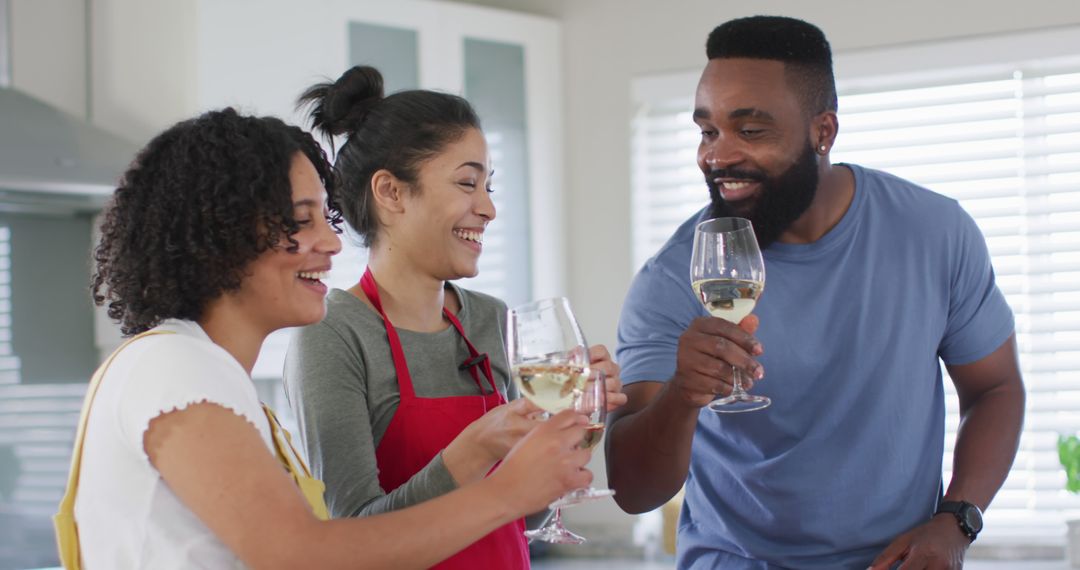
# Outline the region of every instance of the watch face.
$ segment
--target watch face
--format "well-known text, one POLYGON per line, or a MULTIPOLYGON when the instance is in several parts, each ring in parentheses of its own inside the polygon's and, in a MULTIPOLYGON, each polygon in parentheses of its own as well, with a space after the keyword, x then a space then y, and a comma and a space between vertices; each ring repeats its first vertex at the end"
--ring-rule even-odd
POLYGON ((965 523, 975 534, 981 531, 983 526, 983 522, 981 513, 979 509, 973 505, 969 505, 968 508, 962 509, 962 514, 965 523))

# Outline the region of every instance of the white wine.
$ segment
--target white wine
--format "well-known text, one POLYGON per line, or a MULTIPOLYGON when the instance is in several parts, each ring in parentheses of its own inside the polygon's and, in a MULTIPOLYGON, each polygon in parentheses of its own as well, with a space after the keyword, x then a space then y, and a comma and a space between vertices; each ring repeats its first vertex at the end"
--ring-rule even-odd
POLYGON ((711 315, 737 324, 744 318, 751 313, 763 288, 763 283, 755 281, 731 279, 704 279, 693 282, 692 287, 699 299, 711 315))
POLYGON ((584 449, 590 449, 596 445, 601 439, 605 428, 605 424, 601 423, 591 424, 586 426, 586 430, 584 438, 580 447, 584 449))
POLYGON ((515 367, 513 371, 513 377, 522 394, 541 409, 551 413, 555 413, 571 407, 575 399, 585 387, 589 373, 589 369, 579 365, 557 364, 528 364, 515 367))

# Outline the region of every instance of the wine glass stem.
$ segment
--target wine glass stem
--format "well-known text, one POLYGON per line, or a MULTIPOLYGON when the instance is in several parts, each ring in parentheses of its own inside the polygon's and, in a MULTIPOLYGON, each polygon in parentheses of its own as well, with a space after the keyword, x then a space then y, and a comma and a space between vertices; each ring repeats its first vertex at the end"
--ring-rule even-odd
POLYGON ((733 387, 732 391, 731 396, 741 396, 746 394, 746 393, 742 386, 742 373, 736 366, 732 365, 733 379, 733 387))
POLYGON ((561 508, 555 508, 552 517, 547 526, 560 529, 564 528, 561 518, 561 508))

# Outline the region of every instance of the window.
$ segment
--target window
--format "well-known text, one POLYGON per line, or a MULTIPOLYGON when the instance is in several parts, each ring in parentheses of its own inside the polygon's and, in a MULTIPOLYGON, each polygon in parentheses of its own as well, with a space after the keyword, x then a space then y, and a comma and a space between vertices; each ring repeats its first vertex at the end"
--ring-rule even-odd
MULTIPOLYGON (((974 218, 986 237, 1001 289, 1015 312, 1021 364, 1028 392, 1026 422, 1014 468, 987 514, 987 527, 980 544, 1062 544, 1066 509, 1080 508, 1080 499, 1066 493, 1056 450, 1057 435, 1080 430, 1080 386, 1074 381, 1080 371, 1080 59, 1063 46, 1080 45, 1080 29, 1055 29, 1034 34, 907 47, 836 56, 840 133, 831 155, 833 162, 851 162, 885 170, 957 199, 974 218), (1006 62, 990 60, 989 54, 1012 53, 1016 58, 1006 62)), ((690 74, 642 79, 633 86, 639 111, 633 120, 634 261, 639 265, 654 253, 680 223, 708 201, 695 159, 698 133, 689 117, 697 72, 690 74)), ((948 481, 959 410, 950 382, 946 382, 947 400, 945 477, 948 481)))
POLYGON ((0 568, 24 568, 56 565, 56 543, 51 521, 66 485, 74 433, 87 383, 87 377, 97 365, 93 317, 87 289, 89 278, 87 258, 91 240, 91 217, 85 213, 57 209, 44 198, 33 204, 17 204, 10 198, 0 201, 0 529, 0 568))

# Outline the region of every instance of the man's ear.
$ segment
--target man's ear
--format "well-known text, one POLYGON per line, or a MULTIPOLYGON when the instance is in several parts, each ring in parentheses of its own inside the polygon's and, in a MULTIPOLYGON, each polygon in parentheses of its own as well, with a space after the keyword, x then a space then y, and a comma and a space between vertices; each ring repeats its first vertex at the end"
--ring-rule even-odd
POLYGON ((820 155, 826 155, 833 148, 838 131, 838 119, 835 111, 826 111, 817 115, 812 119, 811 126, 811 141, 816 153, 820 155))

